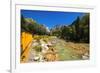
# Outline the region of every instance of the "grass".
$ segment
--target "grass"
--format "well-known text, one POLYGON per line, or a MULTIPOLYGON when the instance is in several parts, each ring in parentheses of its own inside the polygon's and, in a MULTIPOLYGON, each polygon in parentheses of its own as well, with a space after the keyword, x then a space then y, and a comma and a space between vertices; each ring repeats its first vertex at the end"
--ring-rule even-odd
POLYGON ((36 52, 41 52, 42 50, 41 46, 36 46, 32 49, 35 49, 36 52))
POLYGON ((81 59, 80 56, 79 56, 74 52, 71 50, 73 49, 66 46, 66 42, 61 40, 59 40, 59 41, 55 46, 56 49, 58 50, 59 60, 63 61, 68 60, 77 60, 81 59))

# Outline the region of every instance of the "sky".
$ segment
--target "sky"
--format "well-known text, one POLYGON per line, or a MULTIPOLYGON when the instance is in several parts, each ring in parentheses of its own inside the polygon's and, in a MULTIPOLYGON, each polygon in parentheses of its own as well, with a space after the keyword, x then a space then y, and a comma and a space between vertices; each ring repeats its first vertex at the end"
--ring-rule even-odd
POLYGON ((80 17, 84 15, 84 13, 78 12, 65 12, 51 11, 46 11, 32 10, 21 10, 21 15, 22 15, 26 18, 31 18, 37 22, 37 23, 42 24, 49 28, 49 29, 55 26, 56 25, 70 25, 79 15, 80 17))

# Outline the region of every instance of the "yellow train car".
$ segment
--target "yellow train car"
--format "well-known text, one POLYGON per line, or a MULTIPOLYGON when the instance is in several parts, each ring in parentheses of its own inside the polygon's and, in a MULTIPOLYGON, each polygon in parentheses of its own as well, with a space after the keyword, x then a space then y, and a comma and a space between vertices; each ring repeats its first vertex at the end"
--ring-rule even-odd
POLYGON ((32 39, 32 34, 26 32, 22 32, 21 35, 21 55, 20 59, 21 57, 20 62, 23 63, 24 63, 28 61, 29 56, 29 52, 30 48, 33 38, 32 39))

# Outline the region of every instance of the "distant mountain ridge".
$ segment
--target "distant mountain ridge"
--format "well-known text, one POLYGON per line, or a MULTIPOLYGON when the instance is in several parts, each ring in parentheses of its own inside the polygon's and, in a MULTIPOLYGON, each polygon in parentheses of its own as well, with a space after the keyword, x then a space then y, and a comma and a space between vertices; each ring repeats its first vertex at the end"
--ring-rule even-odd
POLYGON ((85 15, 81 17, 77 17, 71 24, 67 25, 55 25, 53 28, 49 29, 50 28, 42 24, 40 24, 31 18, 26 18, 22 16, 24 15, 21 15, 21 32, 24 32, 22 31, 27 32, 28 32, 32 34, 43 35, 50 35, 57 36, 57 37, 65 39, 66 41, 70 41, 83 42, 89 42, 89 34, 90 36, 89 29, 89 23, 90 25, 89 19, 90 21, 89 13, 85 13, 87 14, 83 14, 85 15))

